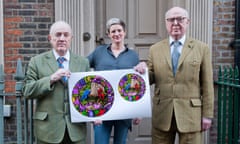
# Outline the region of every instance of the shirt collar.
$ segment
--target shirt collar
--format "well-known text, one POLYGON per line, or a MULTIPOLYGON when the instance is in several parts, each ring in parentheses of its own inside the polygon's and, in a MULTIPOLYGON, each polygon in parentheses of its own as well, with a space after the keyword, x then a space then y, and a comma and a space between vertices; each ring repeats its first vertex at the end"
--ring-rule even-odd
MULTIPOLYGON (((186 35, 184 35, 181 39, 177 40, 180 41, 182 45, 183 45, 186 39, 186 35)), ((170 35, 169 40, 169 45, 173 44, 171 43, 175 41, 170 35)))
MULTIPOLYGON (((63 57, 68 61, 70 60, 70 54, 69 49, 67 52, 63 57)), ((53 53, 56 59, 56 60, 60 57, 56 51, 57 50, 53 49, 53 53)))
MULTIPOLYGON (((107 47, 107 49, 111 52, 112 52, 111 48, 111 44, 110 43, 107 47)), ((128 51, 128 48, 125 44, 124 47, 125 45, 125 50, 122 52, 128 51)))

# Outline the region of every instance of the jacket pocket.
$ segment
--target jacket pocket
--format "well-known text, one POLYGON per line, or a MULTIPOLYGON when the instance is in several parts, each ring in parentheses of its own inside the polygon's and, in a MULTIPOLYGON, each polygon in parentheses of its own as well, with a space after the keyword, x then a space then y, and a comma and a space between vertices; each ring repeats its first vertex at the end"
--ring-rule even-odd
POLYGON ((198 107, 202 106, 202 103, 201 99, 191 99, 190 102, 191 100, 191 105, 194 107, 198 107))
POLYGON ((35 112, 34 117, 33 115, 33 119, 40 120, 46 120, 46 119, 48 115, 48 113, 46 112, 35 112))

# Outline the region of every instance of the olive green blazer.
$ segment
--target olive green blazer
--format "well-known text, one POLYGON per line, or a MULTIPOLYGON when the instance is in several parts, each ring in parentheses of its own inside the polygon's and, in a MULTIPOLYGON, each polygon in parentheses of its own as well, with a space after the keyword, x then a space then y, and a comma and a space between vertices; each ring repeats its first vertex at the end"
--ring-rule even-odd
MULTIPOLYGON (((31 58, 29 63, 28 68, 26 73, 25 84, 23 88, 23 93, 26 98, 36 99, 36 107, 33 118, 34 120, 34 131, 37 138, 42 141, 49 143, 59 143, 63 139, 66 128, 67 128, 70 137, 73 141, 77 141, 85 139, 86 135, 86 123, 71 123, 70 118, 69 104, 68 95, 68 89, 61 81, 57 82, 50 86, 50 75, 57 71, 58 65, 52 51, 49 51, 31 58)), ((76 55, 70 52, 69 68, 71 72, 82 72, 90 70, 88 60, 82 57, 76 55)))
POLYGON ((214 99, 212 70, 210 50, 206 44, 194 39, 190 38, 186 38, 185 44, 183 46, 182 52, 180 58, 179 57, 178 69, 175 77, 173 76, 171 60, 170 48, 169 43, 169 39, 163 40, 151 46, 148 61, 149 74, 150 84, 155 83, 154 95, 153 100, 153 113, 152 121, 153 127, 164 131, 168 131, 170 127, 171 121, 173 114, 175 115, 176 119, 177 127, 180 132, 192 132, 201 130, 201 121, 202 117, 213 118, 214 99))

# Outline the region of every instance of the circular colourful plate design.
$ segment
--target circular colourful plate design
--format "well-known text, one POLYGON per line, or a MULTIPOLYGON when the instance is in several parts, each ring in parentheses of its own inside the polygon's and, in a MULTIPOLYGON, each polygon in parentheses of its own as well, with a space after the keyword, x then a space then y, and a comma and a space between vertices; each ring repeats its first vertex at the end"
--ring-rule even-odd
POLYGON ((120 94, 125 100, 135 102, 133 101, 137 101, 142 98, 145 93, 146 87, 145 88, 145 83, 144 79, 140 76, 136 74, 132 73, 131 73, 124 75, 120 80, 118 90, 120 94))
POLYGON ((102 77, 100 76, 92 75, 88 75, 90 76, 86 76, 78 81, 75 85, 72 91, 72 100, 73 104, 77 111, 81 113, 83 115, 89 117, 95 117, 103 115, 108 111, 109 111, 112 106, 114 99, 114 92, 112 87, 108 81, 102 77))

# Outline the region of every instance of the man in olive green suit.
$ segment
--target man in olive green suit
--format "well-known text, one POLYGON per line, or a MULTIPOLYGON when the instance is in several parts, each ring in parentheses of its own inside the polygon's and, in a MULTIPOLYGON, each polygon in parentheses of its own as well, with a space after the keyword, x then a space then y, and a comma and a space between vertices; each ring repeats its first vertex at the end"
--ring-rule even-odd
POLYGON ((152 144, 174 144, 176 134, 178 133, 179 137, 179 144, 202 144, 202 132, 210 128, 213 116, 214 99, 213 86, 212 68, 211 64, 210 51, 207 45, 204 43, 186 36, 186 31, 190 22, 188 13, 185 9, 178 7, 174 7, 167 11, 165 16, 166 20, 166 26, 169 36, 169 38, 163 40, 151 46, 147 66, 145 63, 141 63, 134 68, 141 73, 145 73, 144 68, 148 66, 150 83, 155 83, 155 88, 153 100, 152 125, 152 144), (174 66, 176 62, 176 68, 174 66))
POLYGON ((70 52, 69 50, 72 38, 72 31, 70 25, 63 21, 57 21, 52 25, 50 29, 50 33, 48 38, 53 48, 51 51, 43 53, 32 58, 29 63, 27 73, 26 72, 25 84, 23 89, 24 97, 32 99, 36 99, 36 110, 33 117, 34 121, 34 129, 38 144, 51 144, 55 143, 68 144, 85 144, 86 134, 86 123, 71 123, 70 119, 69 100, 68 94, 67 79, 71 74, 71 72, 80 72, 89 71, 89 64, 88 60, 82 57, 76 55, 70 52), (64 58, 60 63, 57 62, 58 58, 64 58))

